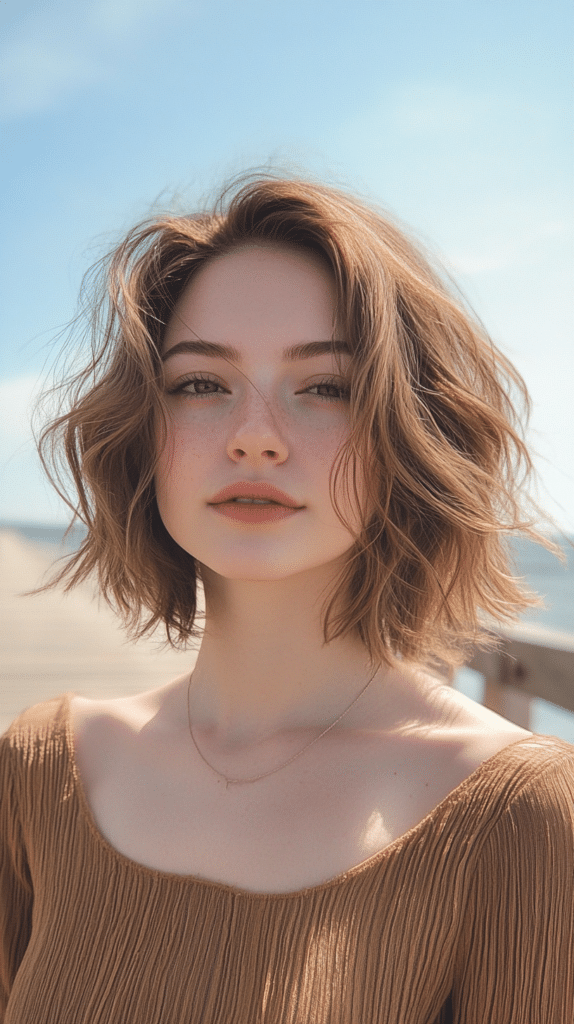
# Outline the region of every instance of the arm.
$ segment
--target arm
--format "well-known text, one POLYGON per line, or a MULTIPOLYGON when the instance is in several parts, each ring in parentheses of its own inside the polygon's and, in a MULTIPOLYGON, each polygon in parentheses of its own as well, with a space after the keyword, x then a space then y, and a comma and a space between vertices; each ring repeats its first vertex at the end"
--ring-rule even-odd
POLYGON ((574 1019, 574 746, 571 753, 562 749, 538 771, 526 775, 525 784, 512 799, 484 842, 476 863, 465 923, 465 929, 452 997, 454 1021, 460 1024, 489 1021, 499 1024, 570 1024, 574 1019))

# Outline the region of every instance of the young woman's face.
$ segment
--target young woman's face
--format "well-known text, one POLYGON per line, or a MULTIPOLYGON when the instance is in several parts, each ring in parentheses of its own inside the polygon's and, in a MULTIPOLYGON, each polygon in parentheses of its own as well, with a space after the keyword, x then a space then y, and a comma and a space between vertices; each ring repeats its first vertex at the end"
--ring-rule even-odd
MULTIPOLYGON (((211 570, 229 579, 269 580, 299 573, 336 560, 352 546, 353 536, 338 520, 329 495, 329 474, 337 452, 349 431, 347 385, 344 375, 350 356, 343 353, 340 370, 328 349, 304 358, 287 350, 312 343, 328 343, 334 335, 335 286, 328 268, 314 255, 289 247, 248 245, 208 262, 197 272, 180 297, 167 326, 163 348, 169 416, 167 443, 161 454, 156 476, 157 503, 165 527, 178 544, 211 570), (283 506, 246 506, 243 502, 221 503, 217 496, 222 489, 241 482, 272 484, 290 497, 297 510, 286 511, 283 506), (214 350, 217 345, 237 350, 225 359, 214 350), (215 346, 201 350, 200 340, 215 346)), ((353 514, 342 493, 338 495, 344 514, 353 514)))

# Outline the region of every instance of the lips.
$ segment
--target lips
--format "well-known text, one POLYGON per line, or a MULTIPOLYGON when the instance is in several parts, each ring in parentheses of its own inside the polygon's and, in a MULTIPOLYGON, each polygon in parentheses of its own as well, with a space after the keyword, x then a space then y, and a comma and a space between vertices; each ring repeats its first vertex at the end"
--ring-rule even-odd
MULTIPOLYGON (((209 504, 221 504, 232 501, 236 498, 254 498, 267 500, 288 508, 303 508, 291 496, 269 483, 252 481, 243 481, 226 486, 213 497, 209 504)), ((242 507, 240 502, 237 507, 242 507)))

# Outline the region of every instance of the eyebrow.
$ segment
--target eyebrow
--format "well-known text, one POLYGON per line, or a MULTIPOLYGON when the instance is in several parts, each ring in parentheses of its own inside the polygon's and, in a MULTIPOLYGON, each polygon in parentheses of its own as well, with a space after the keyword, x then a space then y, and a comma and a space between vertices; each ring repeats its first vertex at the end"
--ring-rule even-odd
MULTIPOLYGON (((198 339, 198 340, 181 341, 167 351, 162 357, 162 363, 171 357, 183 353, 201 355, 209 357, 226 359, 239 364, 242 359, 240 351, 234 347, 198 339)), ((287 348, 283 351, 283 361, 290 362, 310 358, 327 353, 338 352, 351 355, 351 350, 345 341, 316 341, 298 344, 287 348)))

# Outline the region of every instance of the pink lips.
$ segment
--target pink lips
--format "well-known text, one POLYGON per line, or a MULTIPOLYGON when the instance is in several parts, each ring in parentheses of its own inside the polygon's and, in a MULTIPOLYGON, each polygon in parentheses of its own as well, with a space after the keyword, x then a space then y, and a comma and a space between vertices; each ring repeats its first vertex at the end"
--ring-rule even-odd
POLYGON ((268 522, 273 522, 291 516, 304 507, 299 505, 287 494, 269 483, 244 481, 227 486, 217 493, 209 504, 213 507, 216 512, 224 516, 241 522, 254 524, 268 522), (239 497, 246 497, 265 499, 276 503, 268 506, 237 503, 232 500, 239 497))
POLYGON ((296 515, 301 509, 273 504, 268 506, 248 505, 232 502, 228 502, 211 506, 216 513, 226 517, 243 523, 254 524, 273 522, 296 515))
POLYGON ((241 481, 227 486, 217 493, 208 504, 218 505, 238 497, 246 498, 250 497, 270 500, 289 509, 295 509, 303 507, 287 494, 270 483, 253 481, 241 481))

